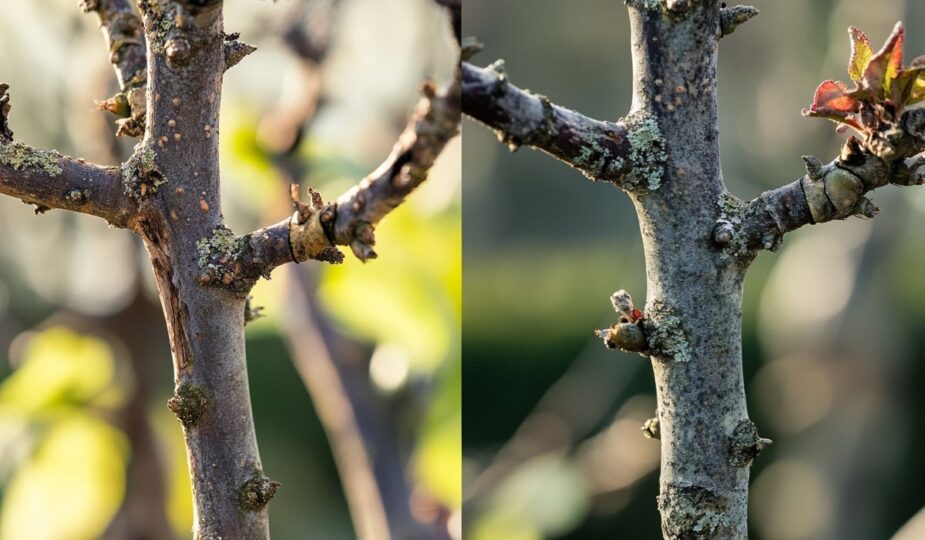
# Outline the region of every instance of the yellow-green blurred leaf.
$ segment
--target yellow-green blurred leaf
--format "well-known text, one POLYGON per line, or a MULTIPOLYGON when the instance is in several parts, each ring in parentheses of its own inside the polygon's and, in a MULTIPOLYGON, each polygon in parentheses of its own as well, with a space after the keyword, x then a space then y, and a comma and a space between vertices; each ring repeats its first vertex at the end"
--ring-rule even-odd
POLYGON ((471 540, 541 540, 542 536, 535 527, 521 519, 501 512, 493 512, 480 518, 474 525, 471 540))
POLYGON ((157 407, 152 414, 154 427, 159 439, 163 444, 164 452, 164 467, 166 475, 167 491, 167 498, 166 505, 168 518, 174 531, 180 538, 188 536, 193 524, 193 504, 191 487, 186 458, 186 450, 181 428, 175 417, 167 411, 166 407, 157 407))
POLYGON ((115 406, 123 399, 120 392, 113 386, 115 381, 115 361, 111 349, 103 340, 90 336, 84 336, 64 327, 54 327, 43 331, 31 338, 26 347, 21 366, 0 385, 0 409, 10 410, 25 414, 30 414, 57 407, 81 405, 91 401, 102 400, 106 405, 115 406))
POLYGON ((3 506, 0 515, 0 540, 91 540, 99 537, 118 509, 124 495, 125 473, 128 445, 122 433, 103 422, 83 413, 72 413, 68 418, 54 424, 50 429, 32 457, 16 471, 3 498, 3 506))
POLYGON ((388 216, 377 229, 377 251, 381 257, 364 265, 350 255, 344 265, 326 268, 319 290, 319 296, 325 309, 353 335, 379 343, 389 343, 402 347, 410 357, 412 370, 432 370, 445 360, 457 342, 461 303, 461 230, 458 212, 424 218, 416 214, 410 205, 404 205, 388 216))

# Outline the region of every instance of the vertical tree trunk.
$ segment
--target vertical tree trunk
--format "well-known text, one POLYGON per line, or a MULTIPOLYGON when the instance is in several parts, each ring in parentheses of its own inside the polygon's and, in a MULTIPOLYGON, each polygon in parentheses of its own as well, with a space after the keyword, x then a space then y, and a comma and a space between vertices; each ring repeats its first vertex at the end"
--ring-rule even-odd
POLYGON ((696 1, 685 14, 674 15, 642 6, 630 8, 634 76, 633 109, 655 117, 667 151, 659 189, 631 194, 639 216, 646 260, 647 288, 647 317, 679 333, 666 337, 677 341, 673 356, 653 355, 662 454, 659 505, 665 538, 747 538, 746 516, 749 466, 732 458, 732 435, 740 425, 749 426, 743 383, 741 347, 741 303, 745 266, 722 254, 714 243, 712 231, 722 210, 720 202, 725 190, 720 169, 717 108, 716 63, 720 24, 718 2, 712 0, 696 1))
POLYGON ((262 476, 250 403, 244 341, 244 297, 230 290, 201 283, 198 243, 223 227, 219 194, 218 135, 222 78, 225 66, 221 6, 186 9, 183 3, 147 6, 144 15, 148 39, 149 79, 145 136, 132 159, 138 179, 125 180, 136 191, 141 210, 136 227, 150 253, 169 332, 174 363, 176 391, 169 404, 183 424, 193 490, 196 539, 260 539, 269 537, 266 504, 277 486, 262 476))

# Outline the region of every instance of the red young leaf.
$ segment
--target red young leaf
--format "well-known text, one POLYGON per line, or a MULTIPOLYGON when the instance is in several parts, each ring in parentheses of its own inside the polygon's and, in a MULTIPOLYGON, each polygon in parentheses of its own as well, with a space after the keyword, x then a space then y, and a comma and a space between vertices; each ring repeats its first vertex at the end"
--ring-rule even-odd
POLYGON ((898 75, 902 66, 902 50, 904 38, 904 29, 900 21, 896 26, 881 50, 876 53, 870 60, 863 74, 862 87, 881 99, 887 99, 891 97, 891 90, 892 82, 898 75))
POLYGON ((850 114, 858 112, 860 103, 855 98, 851 96, 848 88, 844 83, 828 80, 819 85, 815 93, 814 100, 809 111, 807 112, 807 116, 826 115, 846 116, 850 114))

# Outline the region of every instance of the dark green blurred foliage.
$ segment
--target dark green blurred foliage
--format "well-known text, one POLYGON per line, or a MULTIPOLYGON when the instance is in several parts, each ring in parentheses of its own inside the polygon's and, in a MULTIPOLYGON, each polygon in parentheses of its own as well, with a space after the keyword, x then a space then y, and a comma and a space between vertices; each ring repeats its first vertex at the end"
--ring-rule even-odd
MULTIPOLYGON (((627 197, 609 185, 595 183, 546 156, 525 148, 513 154, 481 125, 464 122, 464 254, 464 475, 466 532, 475 540, 556 538, 658 538, 658 445, 625 424, 654 415, 654 390, 647 359, 606 350, 591 332, 616 320, 607 298, 624 287, 641 303, 645 295, 644 263, 635 213, 627 197), (519 477, 524 470, 544 477, 525 487, 519 477), (570 510, 552 520, 554 508, 570 510)), ((752 467, 751 536, 756 539, 889 538, 925 506, 925 497, 911 479, 925 475, 918 453, 925 431, 925 404, 921 394, 925 290, 920 279, 925 202, 924 190, 891 188, 875 195, 882 212, 875 220, 828 224, 791 233, 778 253, 761 255, 749 274, 743 311, 743 351, 750 412, 762 433, 776 441, 752 467)), ((880 44, 898 19, 906 23, 908 59, 925 53, 925 8, 913 1, 755 1, 762 14, 720 42, 720 120, 724 175, 731 192, 746 200, 803 174, 802 154, 816 154, 826 161, 836 155, 843 138, 830 122, 800 117, 821 80, 847 79, 848 25, 859 26, 880 44)), ((622 1, 470 0, 464 13, 464 34, 477 36, 486 48, 472 60, 481 66, 503 57, 511 82, 593 117, 613 120, 628 112, 631 83, 628 23, 622 1)), ((923 512, 897 538, 922 538, 923 512)))

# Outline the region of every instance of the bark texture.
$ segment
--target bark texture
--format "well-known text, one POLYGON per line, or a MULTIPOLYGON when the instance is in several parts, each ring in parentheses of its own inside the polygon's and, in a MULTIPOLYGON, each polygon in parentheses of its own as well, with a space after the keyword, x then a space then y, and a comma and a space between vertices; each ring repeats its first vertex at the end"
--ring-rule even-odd
POLYGON ((800 179, 744 203, 727 192, 721 173, 718 140, 716 65, 718 40, 759 13, 750 6, 729 7, 715 0, 628 0, 634 85, 632 110, 617 124, 594 121, 511 86, 497 62, 486 70, 464 65, 463 111, 495 130, 502 142, 527 144, 550 154, 595 179, 610 180, 627 191, 636 207, 645 251, 648 299, 644 310, 637 309, 626 291, 617 291, 611 300, 621 319, 610 328, 598 332, 607 346, 650 356, 658 399, 658 416, 642 426, 646 436, 661 439, 661 483, 658 504, 665 539, 747 538, 747 500, 750 463, 772 441, 760 437, 747 412, 742 373, 741 328, 742 287, 747 269, 760 249, 776 250, 786 233, 805 225, 857 216, 873 217, 878 209, 864 195, 887 184, 908 186, 925 183, 919 170, 925 160, 909 161, 925 148, 925 113, 915 109, 866 133, 864 141, 849 137, 839 157, 826 165, 813 156, 804 157, 808 173, 800 179))
MULTIPOLYGON (((0 83, 0 192, 36 206, 37 214, 54 207, 93 215, 140 235, 149 253, 169 334, 174 367, 175 393, 167 404, 182 424, 193 491, 195 538, 205 540, 232 539, 261 540, 269 537, 267 506, 280 484, 263 475, 251 410, 244 345, 244 324, 254 314, 247 304, 247 293, 257 280, 279 264, 315 259, 336 262, 343 258, 333 245, 349 245, 362 260, 373 258, 373 227, 423 182, 431 165, 458 129, 460 115, 458 78, 443 92, 426 83, 423 99, 386 164, 337 202, 325 205, 313 191, 310 203, 302 203, 293 192, 294 214, 279 225, 237 238, 224 224, 221 211, 218 153, 219 115, 223 73, 256 49, 223 32, 222 0, 139 0, 137 13, 128 0, 83 0, 80 7, 98 15, 122 91, 99 106, 120 116, 119 135, 143 135, 132 156, 118 168, 104 168, 16 141, 9 127, 10 99, 7 85, 0 83)), ((371 539, 384 523, 366 523, 362 533, 371 539)), ((458 20, 459 1, 446 6, 458 20)))
POLYGON ((656 118, 667 149, 661 188, 650 193, 631 193, 639 216, 646 258, 647 292, 646 317, 665 330, 664 339, 683 341, 683 347, 673 346, 675 354, 652 356, 658 402, 658 414, 662 453, 659 506, 662 516, 662 528, 665 538, 746 538, 746 513, 749 470, 730 461, 730 438, 738 425, 748 421, 742 373, 741 348, 741 305, 744 274, 739 267, 722 261, 709 236, 720 211, 717 203, 725 190, 720 169, 716 85, 716 63, 720 21, 718 1, 694 2, 682 16, 672 16, 646 2, 630 8, 634 78, 633 108, 646 110, 656 118))
POLYGON ((222 77, 224 70, 224 41, 220 4, 193 10, 175 2, 142 4, 147 37, 148 77, 146 132, 126 168, 125 186, 139 202, 140 211, 134 229, 141 235, 150 254, 170 336, 176 388, 169 405, 183 425, 193 489, 196 539, 269 537, 266 504, 277 486, 263 476, 250 405, 244 344, 244 298, 230 290, 203 286, 197 281, 200 272, 197 242, 223 227, 219 195, 218 134, 222 77))

